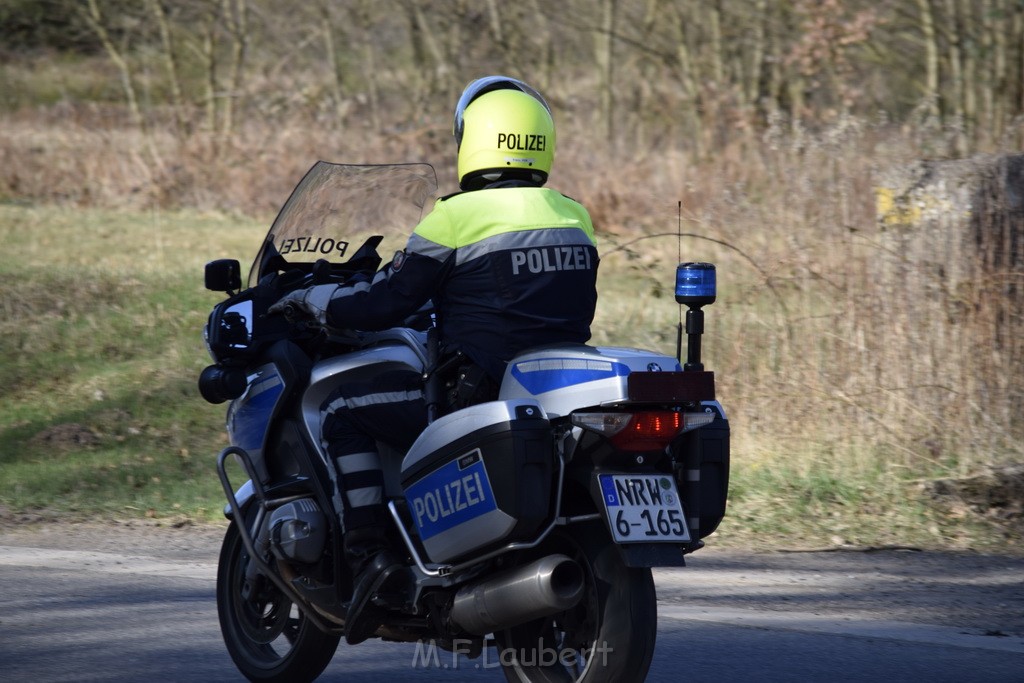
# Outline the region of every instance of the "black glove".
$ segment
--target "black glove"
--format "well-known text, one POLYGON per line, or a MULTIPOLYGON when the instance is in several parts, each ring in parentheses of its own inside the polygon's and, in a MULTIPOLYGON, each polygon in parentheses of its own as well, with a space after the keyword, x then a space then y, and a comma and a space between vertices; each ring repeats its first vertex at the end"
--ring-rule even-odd
POLYGON ((288 305, 304 312, 311 317, 316 319, 320 325, 327 326, 327 309, 331 299, 339 286, 335 284, 313 286, 305 289, 298 289, 286 295, 268 309, 268 314, 282 313, 288 305))

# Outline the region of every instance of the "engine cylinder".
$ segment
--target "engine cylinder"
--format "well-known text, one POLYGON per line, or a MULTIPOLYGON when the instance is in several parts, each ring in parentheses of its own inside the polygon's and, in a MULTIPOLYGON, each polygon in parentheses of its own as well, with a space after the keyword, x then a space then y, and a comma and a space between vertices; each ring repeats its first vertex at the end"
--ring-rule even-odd
POLYGON ((327 536, 328 521, 313 500, 304 498, 286 504, 274 510, 269 520, 271 549, 279 559, 295 561, 310 564, 319 560, 323 552, 327 536))

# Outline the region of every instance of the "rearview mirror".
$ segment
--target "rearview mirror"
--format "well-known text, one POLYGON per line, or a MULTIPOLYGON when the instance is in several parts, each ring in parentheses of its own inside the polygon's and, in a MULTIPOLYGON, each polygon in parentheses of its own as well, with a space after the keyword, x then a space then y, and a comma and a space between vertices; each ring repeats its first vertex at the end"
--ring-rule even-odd
POLYGON ((207 263, 205 267, 205 285, 206 289, 218 292, 230 292, 240 290, 241 286, 240 265, 238 260, 232 259, 219 259, 207 263))

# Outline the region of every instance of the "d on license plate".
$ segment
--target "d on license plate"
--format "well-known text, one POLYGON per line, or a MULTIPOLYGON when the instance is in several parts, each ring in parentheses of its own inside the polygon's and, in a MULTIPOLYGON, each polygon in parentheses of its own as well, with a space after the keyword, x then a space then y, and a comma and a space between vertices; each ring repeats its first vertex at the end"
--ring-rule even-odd
POLYGON ((690 542, 690 536, 675 483, 670 476, 658 474, 600 474, 599 479, 604 503, 615 542, 690 542))

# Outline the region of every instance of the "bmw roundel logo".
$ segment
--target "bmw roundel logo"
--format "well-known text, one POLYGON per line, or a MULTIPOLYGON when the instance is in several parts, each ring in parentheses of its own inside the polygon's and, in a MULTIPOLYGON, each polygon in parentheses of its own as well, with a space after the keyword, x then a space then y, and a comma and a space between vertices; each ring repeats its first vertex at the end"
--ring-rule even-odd
POLYGON ((647 370, 651 372, 661 372, 662 370, 661 366, 657 362, 652 362, 647 365, 647 370))

